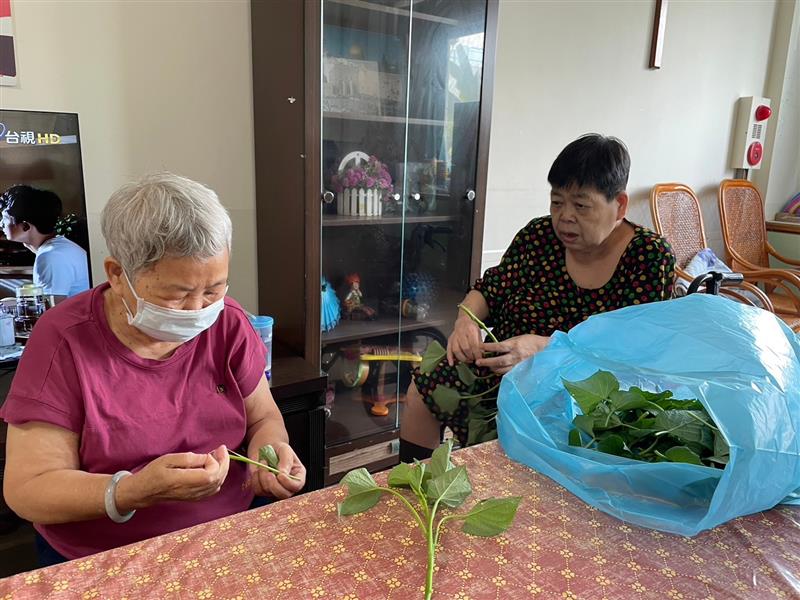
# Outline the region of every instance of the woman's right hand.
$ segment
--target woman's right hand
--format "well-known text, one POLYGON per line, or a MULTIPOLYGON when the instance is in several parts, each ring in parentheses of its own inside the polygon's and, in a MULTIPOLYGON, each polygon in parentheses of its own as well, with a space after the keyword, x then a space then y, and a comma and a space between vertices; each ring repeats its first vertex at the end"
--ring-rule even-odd
POLYGON ((122 478, 117 489, 117 507, 120 512, 126 512, 132 509, 145 507, 166 501, 190 501, 197 500, 216 494, 221 489, 228 472, 230 461, 227 451, 224 445, 207 454, 198 454, 190 452, 167 454, 153 460, 131 477, 122 478))
POLYGON ((482 356, 481 345, 482 342, 481 331, 477 324, 466 315, 462 313, 456 320, 453 332, 448 340, 447 347, 447 358, 449 366, 454 366, 456 360, 460 362, 469 363, 473 363, 482 356))

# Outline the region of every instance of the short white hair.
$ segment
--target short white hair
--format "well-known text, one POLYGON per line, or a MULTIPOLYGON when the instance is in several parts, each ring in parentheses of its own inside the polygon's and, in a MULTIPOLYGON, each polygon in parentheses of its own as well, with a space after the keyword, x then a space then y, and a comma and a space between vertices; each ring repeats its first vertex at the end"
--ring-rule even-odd
POLYGON ((131 279, 139 272, 152 266, 164 257, 193 257, 203 261, 231 250, 232 226, 228 213, 213 190, 195 181, 169 172, 161 172, 147 175, 138 181, 124 185, 113 193, 102 212, 101 229, 111 256, 118 260, 131 279))

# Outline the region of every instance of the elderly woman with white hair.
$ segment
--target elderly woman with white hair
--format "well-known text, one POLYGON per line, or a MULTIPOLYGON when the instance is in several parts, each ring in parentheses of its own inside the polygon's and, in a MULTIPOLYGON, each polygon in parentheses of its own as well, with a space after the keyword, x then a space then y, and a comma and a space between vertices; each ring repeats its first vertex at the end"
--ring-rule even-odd
POLYGON ((102 229, 110 254, 104 263, 108 282, 67 300, 45 313, 35 326, 0 415, 9 424, 4 492, 9 507, 36 526, 41 562, 46 564, 83 556, 242 511, 250 507, 255 495, 286 498, 302 489, 306 471, 290 446, 284 424, 265 377, 265 350, 240 305, 226 295, 232 230, 229 216, 212 190, 188 179, 164 172, 125 186, 113 194, 102 213, 102 229), (277 450, 280 475, 230 461, 227 450, 240 448, 257 461, 259 448, 269 443, 277 450))

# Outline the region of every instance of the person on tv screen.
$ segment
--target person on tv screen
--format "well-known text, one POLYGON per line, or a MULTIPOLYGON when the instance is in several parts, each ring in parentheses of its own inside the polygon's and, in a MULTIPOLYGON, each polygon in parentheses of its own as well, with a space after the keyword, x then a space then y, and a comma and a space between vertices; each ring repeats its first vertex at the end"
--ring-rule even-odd
POLYGON ((56 302, 90 289, 89 280, 87 254, 83 248, 67 238, 56 233, 56 225, 61 215, 62 205, 60 198, 54 192, 35 188, 27 185, 16 185, 7 189, 0 197, 0 207, 2 207, 2 229, 7 239, 21 243, 36 255, 33 267, 33 283, 42 286, 44 293, 52 295, 56 302))

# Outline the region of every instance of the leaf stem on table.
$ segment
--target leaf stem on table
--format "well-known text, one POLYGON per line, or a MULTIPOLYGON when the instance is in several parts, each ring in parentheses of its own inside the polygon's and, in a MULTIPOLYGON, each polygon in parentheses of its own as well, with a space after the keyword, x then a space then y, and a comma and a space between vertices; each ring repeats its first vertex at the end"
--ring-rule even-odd
POLYGON ((393 488, 387 487, 377 487, 378 490, 389 493, 399 498, 413 514, 417 523, 423 531, 423 534, 426 534, 426 527, 419 513, 403 494, 393 488))
POLYGON ((428 547, 428 559, 425 590, 425 600, 430 600, 433 592, 433 578, 435 563, 435 558, 438 535, 438 525, 436 529, 437 539, 434 539, 434 526, 433 526, 435 515, 438 509, 440 499, 437 499, 434 504, 431 510, 426 535, 426 539, 428 547))

